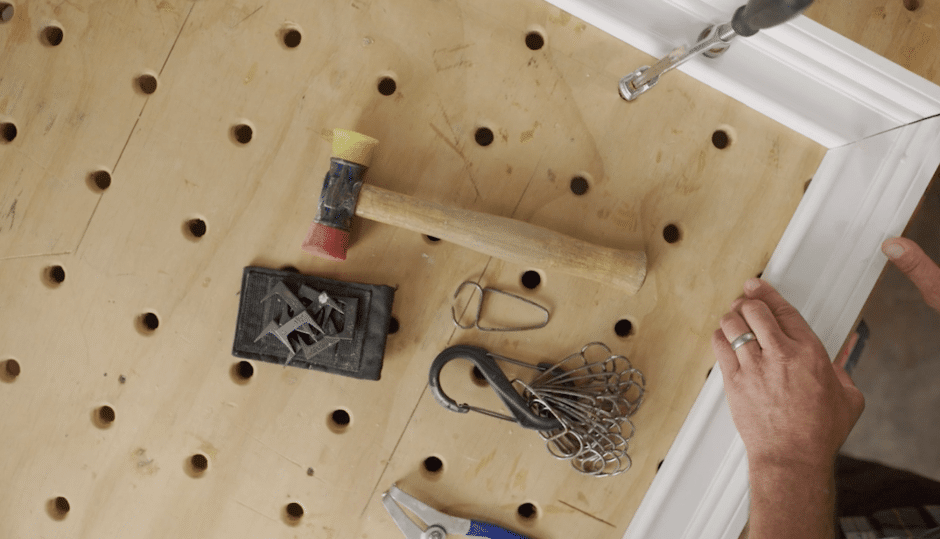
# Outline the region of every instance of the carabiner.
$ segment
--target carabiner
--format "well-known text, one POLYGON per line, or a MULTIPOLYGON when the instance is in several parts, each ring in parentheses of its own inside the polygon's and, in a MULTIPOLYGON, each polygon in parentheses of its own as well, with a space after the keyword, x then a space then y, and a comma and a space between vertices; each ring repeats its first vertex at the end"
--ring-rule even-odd
POLYGON ((429 374, 429 384, 436 400, 444 407, 454 412, 465 413, 471 410, 498 418, 518 423, 522 427, 540 431, 548 431, 563 428, 558 419, 539 415, 532 411, 529 402, 516 391, 510 381, 496 363, 496 358, 519 364, 537 370, 544 369, 494 355, 482 348, 468 345, 456 345, 448 348, 441 352, 432 363, 429 374), (440 373, 444 366, 451 361, 459 358, 469 359, 477 367, 512 414, 512 417, 466 404, 459 404, 444 393, 440 381, 440 373))

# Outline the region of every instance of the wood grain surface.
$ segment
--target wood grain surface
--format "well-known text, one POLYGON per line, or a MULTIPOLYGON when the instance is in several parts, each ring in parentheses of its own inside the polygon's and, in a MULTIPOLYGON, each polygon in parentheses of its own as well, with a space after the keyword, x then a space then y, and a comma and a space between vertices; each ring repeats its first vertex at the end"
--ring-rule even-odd
MULTIPOLYGON (((501 524, 537 538, 620 538, 713 365, 709 336, 744 282, 764 267, 826 149, 680 73, 672 73, 640 100, 627 104, 617 93, 617 80, 651 58, 538 0, 254 1, 14 2, 14 17, 0 26, 0 123, 15 125, 16 136, 0 144, 0 440, 0 537, 402 538, 379 499, 392 482, 440 510, 501 524), (635 418, 631 471, 610 480, 585 477, 549 456, 538 434, 489 417, 453 414, 438 405, 427 389, 428 366, 449 344, 475 344, 526 362, 556 361, 597 339, 626 356, 647 376, 647 398, 635 418), (442 204, 525 221, 590 243, 622 250, 645 249, 650 262, 646 283, 634 297, 597 282, 501 261, 394 227, 357 219, 347 262, 323 262, 300 251, 330 158, 329 132, 336 127, 357 130, 381 141, 366 180, 376 186, 442 204), (231 352, 242 269, 247 265, 296 268, 304 273, 397 287, 382 379, 375 383, 258 362, 246 380, 231 352), (495 334, 453 327, 451 297, 465 279, 520 294, 551 309, 549 326, 536 331, 495 334), (57 46, 43 29, 52 23, 63 29, 57 46), (434 474, 422 465, 432 455, 443 463, 434 474), (531 31, 543 36, 542 48, 526 46, 531 31), (724 150, 712 143, 718 130, 730 139, 724 150), (481 127, 493 133, 489 145, 477 142, 481 127)), ((441 381, 455 399, 499 410, 494 392, 473 382, 469 362, 452 362, 441 381)), ((503 301, 487 315, 511 323, 532 313, 503 301)))

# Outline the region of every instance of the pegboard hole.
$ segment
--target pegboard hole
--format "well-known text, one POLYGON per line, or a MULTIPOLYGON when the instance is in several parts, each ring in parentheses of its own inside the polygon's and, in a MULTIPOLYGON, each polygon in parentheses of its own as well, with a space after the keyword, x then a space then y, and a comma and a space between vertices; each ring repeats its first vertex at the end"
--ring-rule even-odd
POLYGON ((208 459, 204 454, 198 453, 193 455, 190 459, 190 463, 191 471, 196 474, 201 474, 207 470, 209 465, 208 459))
POLYGON ((145 94, 149 95, 155 93, 158 84, 157 79, 154 75, 148 74, 142 74, 137 78, 136 83, 139 90, 145 94))
POLYGON ((64 282, 66 276, 64 268, 59 265, 55 265, 46 268, 45 275, 47 284, 53 286, 57 286, 64 282))
POLYGON ((159 326, 159 318, 154 312, 148 312, 138 316, 138 325, 140 330, 146 334, 154 332, 159 326))
POLYGON ((443 469, 443 461, 439 457, 435 456, 430 456, 423 461, 423 466, 424 470, 430 474, 436 475, 441 473, 443 469))
POLYGON ((245 144, 249 143, 252 139, 253 135, 253 130, 251 126, 245 123, 236 125, 232 129, 232 134, 236 142, 240 144, 245 144))
POLYGON ((493 133, 490 129, 485 127, 481 127, 476 130, 475 135, 475 140, 479 145, 484 147, 490 145, 494 141, 494 137, 493 133))
POLYGON ((249 361, 241 361, 234 364, 232 368, 232 375, 236 382, 243 383, 248 381, 254 375, 254 367, 249 361))
POLYGON ((100 428, 107 428, 111 426, 116 419, 116 413, 113 407, 109 405, 102 405, 95 411, 94 422, 100 428))
POLYGON ((385 96, 390 96, 396 92, 397 88, 397 83, 393 78, 389 77, 382 77, 379 81, 377 86, 379 93, 385 96))
POLYGON ((476 366, 473 366, 471 370, 471 380, 477 385, 481 387, 485 387, 489 385, 487 380, 480 369, 476 366))
POLYGON ((302 38, 302 34, 298 29, 294 28, 287 28, 283 33, 283 42, 286 47, 290 48, 294 48, 298 47, 301 42, 302 38))
POLYGON ((531 50, 535 51, 540 49, 544 46, 545 42, 544 36, 539 32, 535 31, 531 31, 526 34, 525 41, 526 46, 531 50))
POLYGON ((10 122, 4 122, 0 124, 0 139, 3 143, 7 143, 11 142, 17 137, 18 131, 16 125, 10 122))
POLYGON ((60 496, 49 501, 49 512, 52 517, 57 520, 60 520, 65 518, 71 509, 69 501, 64 497, 60 496))
POLYGON ((581 196, 587 193, 589 189, 589 183, 587 179, 581 176, 576 176, 571 179, 570 184, 570 189, 572 193, 578 196, 581 196))
POLYGON ((41 39, 43 43, 49 46, 56 46, 60 45, 64 37, 64 33, 62 28, 56 25, 51 25, 44 28, 41 32, 41 39))
POLYGON ((720 129, 713 132, 712 137, 712 143, 716 148, 720 149, 724 149, 731 145, 731 139, 729 135, 725 130, 720 129))
POLYGON ((198 218, 194 218, 186 221, 184 227, 187 236, 191 239, 198 239, 204 236, 207 231, 207 226, 205 220, 198 218))
POLYGON ((541 283, 541 277, 539 273, 533 270, 530 270, 523 273, 521 277, 521 284, 526 288, 531 290, 537 288, 541 283))
POLYGON ((14 359, 9 359, 4 362, 2 369, 0 369, 0 380, 7 382, 12 382, 21 374, 21 365, 14 359))
POLYGON ((351 415, 347 410, 341 409, 337 409, 331 413, 328 419, 328 428, 335 433, 343 433, 348 429, 352 421, 351 415))
POLYGON ((518 515, 523 519, 527 520, 531 520, 537 518, 538 514, 538 510, 534 504, 527 502, 520 505, 517 510, 518 515))
POLYGON ((400 323, 396 317, 392 316, 389 321, 388 333, 393 334, 397 333, 400 329, 400 323))
POLYGON ((303 517, 304 513, 304 509, 299 503, 295 502, 291 502, 285 507, 285 511, 288 519, 295 521, 299 520, 303 517))
POLYGON ((906 10, 911 12, 916 11, 921 8, 922 5, 921 0, 903 0, 903 4, 906 10))
POLYGON ((615 333, 620 337, 625 337, 630 336, 633 332, 633 323, 629 320, 625 319, 621 319, 615 323, 614 328, 615 333))
POLYGON ((8 3, 0 2, 0 22, 6 22, 10 21, 13 17, 15 10, 14 6, 8 3))
POLYGON ((663 237, 666 242, 672 244, 676 243, 681 240, 681 232, 677 225, 673 224, 668 224, 663 231, 663 237))
POLYGON ((104 169, 92 172, 89 176, 89 182, 93 189, 99 191, 103 191, 107 189, 111 186, 112 179, 110 173, 104 169))

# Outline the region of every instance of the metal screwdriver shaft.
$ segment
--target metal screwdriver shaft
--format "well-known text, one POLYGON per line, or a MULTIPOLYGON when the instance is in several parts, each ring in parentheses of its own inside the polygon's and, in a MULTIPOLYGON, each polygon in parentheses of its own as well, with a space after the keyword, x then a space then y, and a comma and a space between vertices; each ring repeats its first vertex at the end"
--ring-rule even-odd
POLYGON ((698 42, 690 46, 683 45, 673 50, 651 67, 643 66, 621 79, 619 86, 621 95, 625 100, 631 101, 654 86, 662 75, 700 54, 714 58, 724 53, 736 36, 749 37, 764 29, 781 24, 800 14, 812 4, 813 0, 752 0, 736 10, 731 21, 717 26, 710 26, 700 34, 698 42))

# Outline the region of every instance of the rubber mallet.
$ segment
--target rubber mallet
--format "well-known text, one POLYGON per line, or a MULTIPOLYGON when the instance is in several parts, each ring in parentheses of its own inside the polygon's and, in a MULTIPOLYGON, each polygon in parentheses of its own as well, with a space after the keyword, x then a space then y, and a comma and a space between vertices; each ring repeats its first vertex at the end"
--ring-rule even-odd
POLYGON ((331 260, 345 260, 352 217, 356 215, 442 239, 499 259, 549 271, 555 270, 617 287, 630 294, 635 294, 645 281, 647 259, 644 251, 624 251, 593 245, 541 227, 513 219, 445 206, 363 184, 363 176, 371 161, 377 140, 353 131, 334 128, 330 169, 324 180, 316 217, 301 248, 308 253, 331 260))

